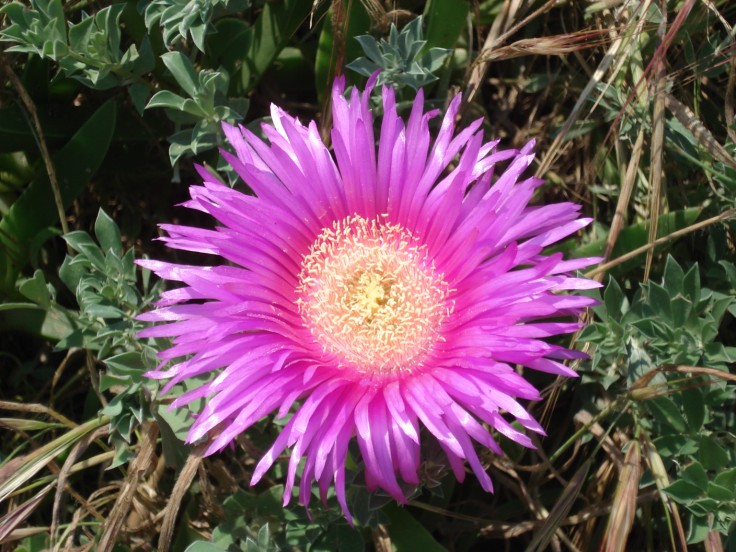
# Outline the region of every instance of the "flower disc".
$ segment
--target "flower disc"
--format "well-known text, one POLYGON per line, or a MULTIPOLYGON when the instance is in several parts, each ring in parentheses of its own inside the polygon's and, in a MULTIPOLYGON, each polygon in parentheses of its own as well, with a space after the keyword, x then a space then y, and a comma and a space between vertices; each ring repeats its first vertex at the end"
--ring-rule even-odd
POLYGON ((300 297, 298 305, 305 324, 324 351, 335 355, 342 366, 347 365, 367 375, 388 375, 411 371, 421 363, 423 355, 441 338, 440 327, 451 308, 447 303, 448 286, 427 255, 427 248, 407 230, 386 220, 385 216, 367 219, 357 215, 334 223, 332 227, 324 229, 303 260, 297 291, 300 297))

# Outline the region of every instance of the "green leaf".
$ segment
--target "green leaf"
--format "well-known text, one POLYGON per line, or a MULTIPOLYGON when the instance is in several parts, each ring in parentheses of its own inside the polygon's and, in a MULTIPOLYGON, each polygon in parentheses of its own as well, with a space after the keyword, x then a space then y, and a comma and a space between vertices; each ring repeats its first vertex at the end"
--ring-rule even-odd
POLYGON ((435 72, 439 70, 451 52, 451 50, 441 48, 432 48, 424 57, 423 55, 420 65, 429 72, 435 72))
POLYGON ((698 516, 692 515, 690 518, 690 524, 687 536, 687 544, 694 544, 702 542, 707 536, 710 530, 707 516, 698 516))
POLYGON ((384 56, 376 39, 370 35, 361 35, 354 38, 359 44, 368 59, 373 63, 372 67, 379 68, 384 56))
MULTIPOLYGON (((96 112, 100 108, 91 102, 70 110, 40 110, 38 115, 49 149, 53 152, 62 148, 70 141, 75 134, 96 112)), ((27 116, 19 104, 15 103, 0 109, 0 152, 16 152, 22 150, 35 150, 37 146, 34 133, 27 116)), ((150 137, 141 131, 144 127, 137 123, 134 118, 118 119, 111 142, 136 146, 148 144, 150 137)), ((64 85, 75 89, 77 85, 66 81, 64 85)), ((24 180, 26 184, 36 172, 36 166, 32 175, 24 180)), ((104 138, 107 133, 103 133, 99 138, 104 138)), ((39 86, 34 81, 31 86, 39 86)))
POLYGON ((667 258, 664 271, 663 286, 669 292, 671 296, 674 296, 683 289, 684 273, 682 269, 675 259, 669 254, 667 258))
POLYGON ((79 23, 70 25, 69 34, 69 43, 72 50, 79 52, 84 52, 88 51, 89 44, 92 33, 95 31, 95 17, 88 16, 83 18, 79 23))
POLYGON ((143 372, 150 368, 143 357, 142 353, 135 351, 129 351, 105 359, 104 361, 113 374, 120 375, 131 375, 140 380, 143 372))
POLYGON ((700 431, 704 423, 706 415, 706 405, 703 399, 703 395, 699 389, 690 389, 682 392, 680 396, 683 409, 687 418, 688 428, 691 433, 696 434, 700 431))
POLYGON ((152 58, 143 61, 134 43, 124 54, 121 49, 121 28, 119 22, 125 3, 117 3, 102 9, 92 16, 83 13, 81 20, 75 24, 70 22, 69 37, 70 48, 73 54, 59 59, 59 65, 66 75, 92 88, 103 90, 119 86, 132 74, 140 74, 152 68, 152 58))
POLYGON ((103 273, 105 269, 105 257, 103 252, 89 234, 83 231, 72 231, 64 235, 64 239, 72 249, 82 255, 91 262, 93 266, 103 273))
POLYGON ((654 443, 660 454, 664 457, 670 457, 682 455, 690 456, 698 453, 698 443, 686 435, 672 434, 662 436, 654 439, 654 443))
POLYGON ((666 427, 669 426, 674 432, 681 433, 687 432, 687 423, 682 414, 674 402, 669 397, 659 397, 650 400, 646 403, 650 410, 659 420, 662 425, 666 427))
POLYGON ((176 468, 177 470, 183 467, 192 448, 184 443, 188 430, 191 426, 194 420, 189 411, 182 408, 169 411, 168 407, 162 405, 156 410, 154 410, 154 415, 159 424, 161 435, 162 445, 165 462, 168 466, 176 468))
POLYGON ((121 235, 118 226, 109 215, 106 214, 104 210, 100 208, 95 223, 95 235, 102 248, 103 252, 107 255, 110 251, 118 257, 122 256, 123 252, 121 235))
POLYGON ((67 34, 66 21, 62 5, 60 0, 32 0, 29 8, 20 3, 13 2, 0 9, 0 14, 4 14, 10 20, 11 24, 0 31, 0 40, 16 43, 16 45, 6 49, 10 52, 22 52, 35 53, 42 57, 49 57, 55 60, 60 59, 67 51, 67 34))
POLYGON ((619 322, 623 313, 626 302, 626 299, 618 283, 614 278, 609 276, 603 297, 606 312, 609 317, 619 322))
POLYGON ((383 508, 383 512, 389 517, 390 521, 388 528, 392 543, 398 552, 410 552, 418 550, 425 552, 442 552, 447 550, 436 541, 423 525, 418 522, 407 510, 392 503, 383 508))
POLYGON ((45 307, 49 307, 51 303, 51 297, 42 271, 37 269, 34 273, 33 277, 22 282, 19 287, 21 294, 38 305, 45 307))
POLYGON ((252 90, 283 48, 287 45, 292 36, 310 13, 312 3, 304 0, 282 0, 278 2, 266 2, 255 24, 250 29, 249 38, 246 49, 240 52, 240 60, 242 64, 234 79, 239 81, 239 86, 233 95, 244 96, 252 90))
POLYGON ((466 0, 431 0, 425 5, 424 15, 427 21, 427 28, 424 37, 427 43, 425 49, 437 47, 442 49, 453 48, 461 34, 467 27, 468 23, 467 19, 470 5, 466 0))
POLYGON ((66 256, 59 270, 59 277, 69 290, 76 294, 81 278, 87 271, 87 267, 85 267, 83 263, 78 262, 74 262, 75 257, 66 256))
POLYGON ((257 537, 257 545, 260 550, 267 550, 271 542, 271 538, 269 526, 268 524, 264 524, 259 530, 257 537))
POLYGON ((422 25, 423 17, 419 16, 399 31, 393 22, 390 29, 388 40, 382 39, 378 43, 370 34, 356 37, 367 57, 361 57, 348 64, 348 68, 364 76, 372 74, 375 70, 380 69, 376 84, 390 84, 397 88, 407 86, 416 89, 438 79, 432 72, 441 67, 442 61, 449 55, 450 50, 439 48, 430 48, 426 55, 419 57, 426 43, 423 39, 422 25))
POLYGON ((722 472, 715 476, 713 480, 714 483, 728 489, 736 489, 736 467, 735 467, 722 472))
POLYGON ((200 541, 193 541, 185 550, 185 552, 222 552, 228 550, 227 546, 221 547, 216 544, 206 541, 200 541))
MULTIPOLYGON (((223 18, 215 23, 215 28, 216 32, 207 37, 207 47, 209 55, 218 60, 221 65, 226 69, 229 74, 235 75, 240 64, 242 54, 250 45, 252 31, 249 23, 241 19, 227 18, 223 18)), ((236 94, 235 89, 231 93, 236 94)))
POLYGON ((149 87, 140 82, 134 82, 128 88, 128 92, 131 100, 135 108, 139 115, 143 116, 143 113, 146 107, 146 103, 149 97, 150 93, 149 87))
POLYGON ((715 500, 724 502, 728 502, 734 499, 734 488, 727 488, 717 484, 710 482, 707 486, 707 496, 715 500))
POLYGON ((677 502, 686 505, 694 501, 703 495, 704 491, 694 484, 681 479, 674 482, 663 490, 677 502))
POLYGON ((173 109, 179 111, 184 111, 184 104, 186 100, 180 96, 168 90, 162 90, 153 95, 145 107, 147 109, 158 107, 173 109))
MULTIPOLYGON (((46 173, 42 170, 19 198, 15 201, 6 215, 0 221, 0 293, 13 293, 18 272, 28 261, 28 247, 34 236, 48 226, 54 224, 59 220, 52 191, 46 173)), ((101 106, 95 113, 77 132, 62 150, 52 157, 55 167, 64 206, 68 207, 84 188, 104 159, 115 131, 116 113, 116 104, 111 100, 101 106)))
POLYGON ((72 334, 79 326, 79 318, 78 313, 66 309, 56 304, 52 304, 48 307, 43 307, 33 303, 1 303, 0 308, 0 333, 19 331, 38 336, 54 341, 58 341, 72 334))
POLYGON ((147 2, 144 14, 146 27, 151 31, 158 22, 160 26, 164 40, 168 45, 173 45, 178 37, 185 39, 190 35, 195 45, 201 52, 205 53, 205 37, 211 29, 210 22, 217 8, 224 7, 227 12, 243 11, 249 6, 250 2, 246 0, 153 0, 147 2))
POLYGON ((337 548, 341 552, 363 552, 365 549, 365 543, 360 533, 346 524, 341 524, 334 528, 337 548))
POLYGON ((122 386, 124 387, 130 383, 129 379, 115 376, 102 372, 99 376, 99 391, 103 392, 111 389, 116 386, 122 386))
POLYGON ((169 70, 176 81, 189 96, 193 98, 197 97, 199 89, 199 80, 196 72, 190 60, 180 52, 169 52, 162 55, 161 59, 169 70))
POLYGON ((706 471, 699 462, 695 462, 687 467, 680 475, 682 479, 696 486, 700 491, 705 492, 708 485, 708 477, 706 471))
POLYGON ((204 39, 207 29, 207 25, 197 25, 193 26, 189 29, 194 43, 201 52, 205 52, 204 39))
POLYGON ((649 292, 648 297, 649 303, 653 308, 662 322, 672 322, 671 300, 668 291, 664 288, 655 283, 650 283, 648 290, 649 292))
POLYGON ((690 315, 693 311, 693 303, 688 299, 680 295, 673 298, 670 305, 671 312, 672 328, 676 330, 684 327, 690 315))
POLYGON ((701 462, 706 469, 719 470, 728 463, 728 454, 725 449, 718 444, 712 436, 701 435, 700 440, 700 449, 699 454, 701 462))
POLYGON ((626 352, 627 372, 628 382, 631 384, 656 367, 645 347, 635 338, 631 337, 627 340, 625 348, 626 352))

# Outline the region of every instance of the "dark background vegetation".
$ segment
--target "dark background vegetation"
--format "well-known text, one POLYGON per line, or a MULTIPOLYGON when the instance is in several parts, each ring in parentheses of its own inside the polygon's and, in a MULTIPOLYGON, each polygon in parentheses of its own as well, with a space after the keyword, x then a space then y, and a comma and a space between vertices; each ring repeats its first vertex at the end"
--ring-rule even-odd
POLYGON ((736 437, 733 361, 736 357, 735 164, 736 4, 728 0, 558 2, 533 0, 433 0, 429 2, 362 0, 22 0, 0 8, 0 542, 2 550, 346 550, 411 551, 458 550, 736 550, 736 437), (543 374, 526 374, 545 393, 546 401, 530 407, 549 432, 533 452, 503 441, 507 456, 483 455, 497 492, 485 495, 472 477, 456 484, 439 449, 423 450, 423 484, 404 509, 363 488, 360 465, 355 465, 349 499, 358 524, 350 529, 337 508, 281 508, 282 474, 278 468, 254 489, 247 485, 254 463, 278 431, 278 421, 263 420, 225 453, 205 459, 181 441, 192 421, 185 411, 167 412, 171 394, 159 397, 157 385, 143 377, 163 343, 137 340, 135 315, 148 307, 161 287, 132 263, 143 256, 182 262, 205 262, 155 242, 158 222, 211 226, 207 218, 176 207, 196 180, 194 161, 220 168, 232 185, 248 191, 220 161, 221 121, 241 122, 257 132, 273 101, 304 121, 316 118, 326 138, 329 134, 329 87, 336 73, 359 85, 376 69, 407 105, 421 85, 429 106, 443 108, 454 94, 464 94, 461 125, 482 116, 487 135, 512 148, 537 139, 535 172, 547 180, 535 201, 576 200, 596 223, 558 248, 573 256, 604 255, 607 261, 587 274, 607 284, 586 328, 572 343, 592 358, 574 365, 581 378, 558 382, 543 374))

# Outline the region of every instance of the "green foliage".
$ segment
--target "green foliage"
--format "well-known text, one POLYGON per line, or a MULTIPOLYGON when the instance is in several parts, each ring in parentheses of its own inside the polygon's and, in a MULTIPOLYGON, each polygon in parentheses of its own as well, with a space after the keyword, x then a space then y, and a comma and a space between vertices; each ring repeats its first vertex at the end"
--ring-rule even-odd
POLYGON ((6 14, 12 24, 0 33, 3 40, 15 43, 7 51, 32 52, 57 62, 66 76, 74 78, 90 88, 104 90, 133 83, 153 68, 155 60, 149 41, 144 38, 139 49, 134 43, 124 53, 121 49, 121 39, 120 18, 125 4, 116 4, 102 9, 93 16, 84 14, 79 22, 66 24, 60 0, 33 0, 30 10, 18 3, 7 4, 0 12, 6 14))
MULTIPOLYGON (((218 550, 253 552, 271 552, 278 549, 272 537, 269 522, 277 520, 280 516, 282 507, 279 492, 283 492, 283 487, 275 487, 272 492, 264 493, 260 496, 240 491, 227 498, 223 503, 224 521, 213 530, 211 543, 206 543, 218 550)), ((199 549, 190 547, 192 551, 199 549)))
POLYGON ((427 29, 425 38, 427 42, 426 51, 428 47, 451 48, 455 46, 463 30, 467 29, 467 21, 470 5, 463 0, 432 0, 425 5, 425 17, 427 21, 427 29))
MULTIPOLYGON (((140 49, 133 43, 124 53, 121 49, 120 19, 126 5, 116 4, 102 9, 93 16, 82 14, 80 22, 66 24, 60 0, 39 0, 28 10, 16 2, 2 8, 13 23, 0 33, 3 40, 16 43, 7 51, 34 52, 58 62, 59 68, 67 77, 74 78, 90 88, 101 90, 128 85, 128 93, 140 113, 150 93, 150 85, 140 78, 154 68, 155 58, 148 36, 142 37, 140 49)), ((227 121, 233 123, 242 119, 248 108, 247 98, 226 98, 230 78, 225 70, 195 69, 190 60, 179 52, 169 52, 160 57, 188 99, 167 90, 161 90, 152 97, 146 107, 164 107, 177 126, 187 125, 170 137, 170 161, 173 166, 182 155, 202 153, 219 145, 221 140, 220 122, 227 121)), ((200 50, 204 51, 203 40, 213 9, 219 4, 228 9, 243 9, 243 2, 170 2, 162 0, 147 5, 145 22, 149 29, 157 23, 161 24, 166 41, 175 30, 185 37, 189 31, 200 50)))
POLYGON ((731 480, 736 472, 736 433, 728 429, 730 416, 720 409, 725 404, 734 404, 734 387, 717 378, 719 370, 725 374, 736 360, 736 347, 725 345, 717 339, 724 316, 736 306, 736 281, 733 263, 722 261, 727 268, 729 295, 701 286, 699 265, 693 265, 686 273, 673 257, 667 257, 661 284, 652 282, 642 283, 630 303, 614 278, 608 281, 601 305, 594 309, 599 320, 586 327, 580 338, 597 345, 585 378, 597 382, 610 391, 618 387, 630 390, 637 427, 646 434, 666 465, 687 466, 664 491, 690 512, 689 542, 701 542, 711 529, 726 535, 736 522, 736 503, 732 487, 725 491, 723 483, 731 480), (699 368, 712 369, 716 376, 712 381, 699 368))
MULTIPOLYGON (((312 7, 309 2, 301 0, 281 0, 277 2, 265 2, 263 8, 255 22, 244 29, 242 23, 234 34, 238 39, 238 48, 232 52, 236 57, 234 70, 239 78, 235 89, 239 95, 243 95, 253 90, 263 76, 268 70, 310 13, 312 7)), ((235 43, 230 46, 235 48, 235 43)))
MULTIPOLYGON (((576 339, 578 348, 590 347, 591 360, 571 364, 583 377, 557 386, 545 405, 529 405, 549 435, 538 442, 544 454, 510 446, 502 459, 477 448, 496 485, 496 495, 483 494, 473 482, 455 483, 441 449, 422 440, 422 487, 410 490, 410 506, 398 508, 386 495, 367 491, 361 465, 349 460, 347 499, 357 525, 344 521, 331 489, 324 506, 282 508, 285 463, 281 458, 258 487, 247 488, 254 465, 285 422, 263 419, 221 454, 203 460, 181 500, 171 551, 367 550, 388 539, 397 551, 565 547, 567 537, 581 549, 597 549, 613 533, 628 550, 684 549, 673 513, 676 507, 693 550, 721 537, 726 550, 736 551, 736 431, 733 364, 736 360, 736 227, 733 222, 736 173, 730 51, 736 8, 725 0, 694 4, 679 28, 680 4, 637 9, 608 2, 506 14, 503 1, 432 0, 428 2, 313 2, 302 0, 17 0, 0 6, 3 79, 0 94, 0 404, 0 502, 0 542, 19 550, 95 548, 114 513, 121 512, 115 551, 155 546, 176 480, 199 446, 183 443, 195 418, 185 409, 169 409, 170 401, 204 383, 204 376, 177 384, 164 395, 145 374, 159 363, 160 340, 135 338, 142 325, 135 316, 149 308, 161 288, 133 262, 142 255, 187 264, 190 252, 163 250, 155 241, 157 223, 208 224, 172 206, 186 197, 184 186, 196 181, 192 161, 219 168, 223 122, 244 124, 256 133, 272 101, 306 121, 314 119, 329 137, 329 90, 334 75, 345 73, 353 85, 379 70, 378 82, 396 87, 401 109, 423 85, 427 106, 443 108, 455 90, 465 95, 460 125, 482 116, 487 136, 514 148, 536 138, 540 174, 547 179, 534 202, 577 201, 596 222, 557 248, 568 256, 599 256, 613 240, 609 261, 648 247, 653 238, 665 238, 648 261, 644 252, 614 266, 591 323, 576 339), (629 532, 614 511, 624 482, 630 499, 633 525, 629 532), (636 444, 642 450, 639 481, 625 479, 633 467, 620 461, 636 444), (133 464, 151 427, 157 436, 145 466, 133 464), (655 91, 660 77, 665 86, 665 111, 655 114, 655 91), (663 120, 662 145, 655 147, 653 129, 663 120), (722 218, 693 232, 694 225, 716 215, 722 218), (9 70, 27 90, 31 100, 22 97, 9 70), (63 235, 60 212, 72 231, 63 235), (655 60, 664 59, 662 76, 655 60)), ((542 390, 552 381, 545 375, 524 373, 542 390)), ((208 399, 191 404, 196 412, 208 399)))
POLYGON ((220 123, 224 121, 234 123, 242 119, 248 108, 248 100, 244 98, 226 98, 229 82, 229 77, 226 71, 201 70, 198 74, 188 58, 178 52, 170 52, 160 57, 180 87, 190 97, 186 98, 166 90, 158 91, 151 99, 145 109, 160 107, 166 108, 168 117, 179 125, 195 124, 193 127, 181 130, 168 138, 171 144, 169 151, 170 162, 173 166, 183 154, 197 154, 220 145, 220 123))
POLYGON ((120 17, 124 8, 123 4, 116 4, 100 10, 95 16, 84 15, 79 23, 70 25, 68 33, 69 41, 69 49, 65 56, 57 60, 61 69, 69 76, 78 80, 89 87, 104 90, 133 81, 153 69, 155 61, 149 40, 143 39, 140 50, 133 44, 124 53, 121 49, 120 17))
POLYGON ((173 44, 176 37, 186 40, 190 35, 195 45, 201 52, 205 52, 205 35, 213 31, 211 23, 215 11, 219 8, 223 12, 243 11, 250 5, 249 0, 140 0, 138 9, 144 9, 146 26, 150 31, 156 26, 160 26, 164 40, 168 44, 173 44))
MULTIPOLYGON (((710 477, 703 464, 697 461, 692 463, 680 472, 677 480, 663 490, 678 503, 684 505, 691 515, 688 542, 693 543, 703 542, 709 531, 715 531, 727 535, 736 522, 736 467, 728 469, 718 468, 709 468, 716 473, 715 477, 710 477)), ((719 448, 720 455, 727 456, 726 452, 719 448)))
POLYGON ((0 9, 0 14, 4 14, 11 23, 0 32, 1 39, 15 44, 6 49, 10 52, 17 52, 34 53, 40 56, 57 60, 68 53, 67 36, 67 27, 61 0, 31 0, 30 9, 18 2, 9 3, 0 9))
POLYGON ((392 23, 388 40, 382 39, 378 41, 370 35, 363 35, 355 37, 360 44, 366 56, 359 58, 346 66, 359 74, 367 77, 380 70, 377 84, 389 84, 398 88, 408 86, 416 90, 438 79, 434 74, 441 66, 450 53, 449 49, 434 47, 423 53, 426 42, 423 38, 422 17, 418 17, 399 31, 392 23))
POLYGON ((283 486, 277 485, 258 495, 240 490, 228 497, 223 503, 223 520, 213 531, 210 541, 196 541, 186 549, 190 551, 266 552, 289 549, 323 551, 341 550, 347 552, 364 550, 364 542, 360 533, 350 528, 345 520, 334 511, 318 511, 308 518, 301 512, 297 513, 291 509, 284 510, 282 503, 283 486), (282 525, 279 520, 286 521, 282 525))
POLYGON ((116 395, 100 412, 110 418, 110 436, 117 453, 112 467, 126 463, 133 456, 129 446, 133 431, 145 419, 151 418, 149 403, 144 393, 156 388, 151 380, 144 378, 144 373, 155 365, 156 348, 136 340, 136 332, 143 328, 134 317, 146 307, 157 294, 159 285, 148 287, 148 274, 144 274, 144 292, 138 290, 138 271, 134 262, 134 252, 131 248, 124 252, 119 228, 104 211, 100 209, 94 227, 97 244, 87 232, 76 231, 63 236, 76 255, 66 257, 59 271, 60 280, 75 294, 79 308, 78 329, 57 343, 58 348, 82 347, 95 352, 95 356, 106 365, 106 371, 100 373, 98 391, 112 392, 116 395))
POLYGON ((650 370, 668 364, 680 364, 692 366, 703 366, 726 370, 730 362, 736 361, 736 347, 728 347, 716 341, 720 324, 726 311, 736 302, 736 298, 701 287, 699 266, 693 265, 686 273, 673 258, 669 256, 661 284, 650 282, 641 285, 630 304, 616 280, 610 279, 603 296, 603 304, 593 309, 600 321, 586 327, 580 338, 597 345, 597 352, 592 361, 593 377, 600 380, 606 388, 624 377, 629 386, 650 370))

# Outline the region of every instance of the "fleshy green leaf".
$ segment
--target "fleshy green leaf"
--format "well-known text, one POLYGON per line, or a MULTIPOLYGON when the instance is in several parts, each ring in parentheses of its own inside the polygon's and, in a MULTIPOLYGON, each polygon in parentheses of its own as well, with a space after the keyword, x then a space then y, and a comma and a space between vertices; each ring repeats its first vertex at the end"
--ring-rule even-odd
POLYGON ((105 253, 111 252, 119 257, 122 256, 123 251, 120 231, 117 225, 104 210, 100 209, 95 222, 95 235, 102 248, 105 253))
POLYGON ((703 495, 704 491, 692 483, 682 479, 674 482, 663 490, 677 502, 681 504, 688 504, 694 501, 703 495))

